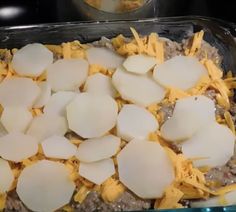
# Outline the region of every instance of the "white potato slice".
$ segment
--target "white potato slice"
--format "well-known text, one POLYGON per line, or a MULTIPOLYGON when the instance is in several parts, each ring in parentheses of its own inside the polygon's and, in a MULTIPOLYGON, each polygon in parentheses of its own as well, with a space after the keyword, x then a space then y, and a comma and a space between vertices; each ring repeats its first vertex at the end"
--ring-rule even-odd
POLYGON ((215 106, 214 102, 210 99, 204 96, 191 96, 177 101, 174 109, 173 116, 162 125, 161 129, 161 133, 163 137, 167 140, 172 141, 181 141, 190 138, 193 134, 197 132, 197 130, 206 125, 215 121, 215 106))
POLYGON ((93 162, 94 162, 109 158, 116 154, 117 150, 118 151, 120 144, 120 138, 117 137, 112 135, 109 135, 99 138, 89 139, 81 143, 78 148, 76 155, 75 155, 80 161, 88 163, 93 162))
POLYGON ((5 159, 11 161, 16 162, 20 162, 34 155, 38 152, 38 145, 37 140, 33 137, 29 135, 26 135, 22 133, 18 132, 12 132, 5 136, 1 137, 0 138, 0 156, 5 159))
POLYGON ((225 165, 226 162, 233 156, 234 152, 235 137, 229 128, 223 125, 221 125, 216 122, 212 122, 202 128, 191 138, 185 141, 182 145, 182 151, 185 156, 191 158, 202 158, 204 159, 194 160, 193 162, 195 166, 209 166, 211 167, 225 165))
POLYGON ((114 174, 115 174, 115 170, 114 163, 112 159, 106 159, 104 160, 103 160, 91 163, 85 163, 81 162, 79 168, 79 174, 83 177, 92 182, 98 185, 102 184, 103 182, 114 174))
POLYGON ((0 177, 0 194, 7 192, 10 188, 14 180, 14 176, 13 171, 12 171, 8 162, 0 158, 0 174, 1 172, 0 177))
POLYGON ((159 83, 164 86, 177 88, 181 89, 186 90, 195 86, 202 76, 207 75, 208 75, 208 73, 205 67, 199 62, 197 58, 193 57, 185 56, 176 56, 159 65, 154 69, 153 76, 155 80, 159 83))
POLYGON ((153 68, 157 63, 157 61, 155 57, 151 57, 146 55, 140 54, 138 55, 132 55, 127 58, 124 62, 123 65, 126 70, 133 73, 140 74, 145 74, 153 68))
POLYGON ((51 86, 53 91, 73 91, 78 90, 80 86, 84 83, 88 75, 88 63, 86 60, 82 59, 60 59, 53 64, 48 67, 47 70, 47 80, 48 82, 51 86))
POLYGON ((27 129, 27 134, 34 136, 36 139, 37 137, 38 142, 40 142, 45 139, 53 135, 60 135, 62 136, 67 132, 68 128, 66 119, 64 117, 52 114, 43 114, 45 115, 40 115, 34 118, 28 130, 27 129))
POLYGON ((145 107, 154 103, 158 103, 159 102, 163 99, 165 95, 165 91, 164 88, 159 85, 149 76, 147 75, 138 75, 130 73, 126 71, 122 68, 118 68, 114 74, 113 75, 112 80, 113 84, 120 94, 122 98, 131 102, 145 107))
POLYGON ((226 200, 225 204, 223 206, 220 202, 220 197, 214 197, 207 199, 209 200, 192 201, 191 200, 190 206, 191 204, 191 208, 200 208, 209 207, 226 206, 235 205, 236 203, 236 191, 232 191, 228 193, 227 192, 224 196, 225 201, 226 200))
POLYGON ((44 212, 55 211, 60 208, 69 203, 73 194, 75 187, 74 183, 69 177, 70 174, 69 171, 64 164, 57 162, 50 161, 46 160, 42 160, 32 165, 26 167, 21 173, 18 179, 16 191, 18 195, 21 200, 30 210, 44 212))
POLYGON ((95 64, 100 65, 106 68, 116 68, 123 64, 124 58, 119 55, 113 51, 107 48, 103 47, 90 47, 86 52, 88 61, 90 65, 95 64))
POLYGON ((142 198, 146 199, 161 198, 165 190, 172 182, 175 178, 174 171, 172 164, 165 151, 160 145, 159 143, 147 141, 142 141, 134 139, 127 144, 121 151, 117 156, 118 168, 119 177, 121 182, 129 189, 137 195, 142 198))
POLYGON ((1 122, 0 123, 0 137, 7 135, 8 133, 4 126, 3 126, 1 122))
POLYGON ((53 114, 63 116, 67 115, 66 114, 66 106, 75 98, 78 93, 73 92, 69 91, 61 91, 54 93, 50 98, 48 102, 45 106, 43 110, 45 114, 53 114))
POLYGON ((129 105, 124 105, 119 114, 117 120, 117 132, 118 136, 127 141, 129 141, 135 138, 140 139, 147 139, 149 134, 153 132, 159 128, 159 124, 156 119, 149 111, 144 108, 131 104, 129 105))
POLYGON ((77 148, 74 144, 72 144, 69 140, 62 136, 59 136, 55 135, 46 139, 41 143, 43 151, 45 156, 51 158, 64 159, 68 159, 75 155, 77 148))
POLYGON ((24 107, 31 108, 34 103, 40 94, 40 89, 39 87, 32 79, 20 77, 12 77, 2 81, 0 84, 0 103, 3 107, 12 106, 20 106, 24 107))
POLYGON ((29 44, 20 49, 13 55, 12 64, 15 71, 20 75, 24 76, 37 77, 42 74, 45 69, 51 64, 53 63, 53 53, 47 49, 44 45, 37 43, 33 43, 35 44, 29 44))
POLYGON ((41 81, 38 85, 41 91, 40 95, 39 96, 33 106, 35 108, 40 108, 44 106, 49 100, 51 95, 51 87, 48 82, 44 81, 42 83, 41 81))
POLYGON ((102 95, 109 95, 115 98, 116 92, 115 88, 114 88, 110 77, 107 76, 100 73, 98 73, 93 75, 92 75, 88 77, 86 82, 85 85, 84 90, 89 93, 97 94, 102 95))
POLYGON ((100 96, 88 93, 80 93, 67 107, 67 117, 70 129, 79 135, 84 138, 91 138, 98 137, 102 136, 110 130, 115 126, 118 112, 118 107, 116 101, 108 95, 100 96))
POLYGON ((15 106, 17 107, 5 107, 2 113, 1 117, 1 121, 3 125, 8 132, 25 132, 33 118, 32 114, 31 114, 27 108, 23 107, 15 106))

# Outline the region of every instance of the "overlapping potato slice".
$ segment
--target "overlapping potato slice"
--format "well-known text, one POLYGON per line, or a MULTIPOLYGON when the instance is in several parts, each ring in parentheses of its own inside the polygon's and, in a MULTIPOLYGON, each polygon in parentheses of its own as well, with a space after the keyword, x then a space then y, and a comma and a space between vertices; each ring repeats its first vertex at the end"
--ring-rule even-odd
POLYGON ((88 77, 85 85, 84 89, 86 92, 101 95, 110 95, 111 97, 115 97, 116 93, 116 92, 115 88, 114 88, 110 77, 107 76, 100 73, 98 73, 93 75, 92 75, 88 77))
POLYGON ((135 138, 140 139, 147 139, 149 134, 157 130, 159 126, 158 122, 154 116, 147 110, 144 108, 131 104, 129 105, 124 105, 119 114, 117 120, 117 134, 123 139, 127 141, 129 141, 135 138))
POLYGON ((25 132, 33 118, 32 114, 30 113, 28 109, 24 107, 17 106, 15 107, 5 107, 1 116, 1 121, 6 130, 10 133, 11 132, 25 132))
POLYGON ((90 47, 86 52, 88 61, 90 65, 95 64, 103 66, 101 67, 110 68, 116 68, 123 64, 124 58, 120 56, 113 51, 103 47, 90 47))
POLYGON ((164 150, 159 143, 156 143, 144 140, 136 140, 134 139, 127 144, 121 151, 117 156, 118 166, 118 170, 120 181, 126 186, 133 192, 140 197, 145 199, 148 198, 161 198, 167 186, 171 184, 175 177, 173 168, 170 160, 164 150))
POLYGON ((3 107, 12 106, 20 106, 24 107, 31 108, 40 94, 40 89, 39 87, 32 79, 20 77, 10 77, 12 78, 4 79, 0 84, 0 103, 3 107))
POLYGON ((48 82, 44 81, 43 81, 38 84, 38 85, 41 91, 40 94, 37 99, 33 106, 35 108, 40 108, 44 106, 48 101, 50 99, 51 93, 51 87, 48 82))
POLYGON ((114 174, 115 174, 115 169, 114 164, 112 159, 106 159, 104 160, 103 160, 91 163, 85 163, 81 162, 79 168, 79 174, 83 177, 92 182, 98 185, 102 184, 103 182, 114 174))
POLYGON ((124 62, 123 65, 126 70, 132 73, 141 74, 145 74, 153 68, 157 63, 157 61, 155 57, 151 57, 146 55, 140 54, 138 55, 132 55, 127 58, 124 62))
POLYGON ((50 161, 46 160, 42 160, 32 165, 26 167, 21 173, 18 179, 17 186, 16 190, 18 195, 21 200, 30 210, 35 211, 41 211, 45 212, 54 211, 69 203, 74 191, 75 187, 74 183, 69 177, 69 171, 64 164, 57 162, 50 161))
POLYGON ((14 176, 13 171, 12 171, 8 162, 0 158, 0 174, 1 172, 0 177, 0 194, 7 192, 10 188, 14 180, 14 176))
POLYGON ((16 162, 20 162, 34 155, 38 152, 38 145, 37 140, 33 137, 29 135, 26 135, 22 133, 18 132, 12 132, 5 136, 1 137, 0 138, 0 156, 5 159, 11 161, 16 162))
POLYGON ((67 132, 68 128, 66 119, 64 117, 52 114, 42 114, 44 115, 40 115, 34 118, 28 130, 27 129, 27 134, 33 136, 40 142, 45 139, 53 135, 62 135, 62 136, 67 132))
POLYGON ((42 142, 41 143, 43 151, 45 156, 51 158, 64 159, 68 159, 75 155, 77 148, 74 144, 70 143, 70 141, 64 137, 63 136, 59 136, 55 135, 46 139, 42 142))
POLYGON ((13 55, 12 64, 15 71, 20 75, 25 76, 36 77, 42 74, 45 69, 51 64, 53 63, 53 53, 47 49, 44 45, 37 43, 33 43, 35 44, 29 44, 20 49, 13 55))
POLYGON ((78 134, 84 138, 90 138, 99 137, 105 134, 115 126, 117 117, 118 109, 117 104, 114 99, 107 95, 99 96, 94 94, 86 93, 80 93, 67 107, 67 117, 70 129, 78 134))
POLYGON ((86 60, 82 59, 60 59, 53 64, 48 67, 47 70, 47 80, 48 82, 51 86, 53 91, 71 91, 78 90, 80 86, 84 83, 88 75, 88 63, 86 60))
POLYGON ((161 133, 163 137, 167 140, 172 141, 181 141, 189 138, 201 128, 215 121, 215 107, 214 102, 210 99, 204 96, 191 96, 177 101, 174 109, 173 116, 162 125, 161 129, 161 133))
POLYGON ((119 148, 120 144, 120 138, 117 137, 113 135, 109 135, 99 138, 89 139, 80 144, 77 151, 76 156, 80 161, 87 163, 99 161, 105 159, 106 159, 115 155, 119 148))
POLYGON ((127 71, 120 67, 116 71, 113 75, 112 80, 113 83, 115 87, 118 91, 123 99, 130 101, 135 104, 143 106, 147 106, 156 103, 160 102, 164 97, 165 95, 165 89, 159 85, 148 75, 138 75, 127 72, 127 71))
POLYGON ((63 116, 67 115, 66 114, 66 106, 75 98, 78 93, 70 91, 60 91, 55 93, 50 97, 50 98, 46 105, 45 106, 43 110, 45 114, 53 114, 63 116))
POLYGON ((162 85, 168 87, 172 87, 181 89, 186 90, 195 86, 202 76, 208 75, 208 73, 205 67, 201 64, 197 58, 188 56, 176 56, 166 61, 160 65, 159 65, 155 67, 153 75, 155 80, 162 85))
POLYGON ((190 158, 201 158, 198 160, 194 160, 193 162, 195 166, 207 166, 212 167, 224 165, 233 155, 234 153, 235 137, 230 129, 223 125, 221 125, 216 122, 212 122, 202 128, 191 138, 185 141, 182 145, 182 150, 184 155, 190 158))

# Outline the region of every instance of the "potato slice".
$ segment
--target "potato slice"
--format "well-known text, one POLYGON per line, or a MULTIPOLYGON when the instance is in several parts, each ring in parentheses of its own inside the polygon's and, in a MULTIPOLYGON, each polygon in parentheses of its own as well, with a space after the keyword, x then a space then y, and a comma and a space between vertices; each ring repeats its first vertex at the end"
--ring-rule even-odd
POLYGON ((220 197, 214 197, 207 199, 209 200, 192 201, 191 200, 190 206, 191 204, 191 208, 198 208, 209 207, 226 206, 235 205, 236 203, 236 191, 232 191, 230 192, 225 194, 224 197, 224 198, 226 201, 224 205, 220 204, 220 197))
POLYGON ((88 63, 86 60, 82 59, 60 59, 53 64, 48 67, 47 70, 47 80, 48 82, 51 86, 53 91, 57 92, 58 91, 73 91, 78 90, 80 86, 84 83, 88 75, 88 63))
POLYGON ((145 74, 153 68, 157 63, 157 61, 155 57, 151 57, 146 55, 140 54, 138 55, 132 55, 127 58, 124 62, 123 65, 126 70, 132 73, 141 74, 145 74))
POLYGON ((191 138, 185 141, 182 145, 182 151, 185 156, 191 158, 202 158, 204 159, 194 160, 193 162, 195 166, 209 166, 211 167, 224 165, 234 154, 235 137, 229 128, 223 125, 221 125, 216 122, 212 122, 202 128, 191 138))
POLYGON ((29 44, 20 49, 13 55, 12 64, 13 67, 17 74, 24 76, 37 77, 42 74, 45 69, 51 64, 53 63, 53 53, 47 49, 44 45, 37 43, 33 43, 35 44, 29 44))
POLYGON ((146 106, 151 105, 151 104, 160 102, 164 97, 165 96, 165 92, 164 88, 157 84, 150 76, 146 75, 138 75, 130 73, 126 71, 122 68, 118 68, 114 74, 113 75, 112 80, 113 84, 120 94, 123 99, 130 101, 135 104, 142 106, 146 106))
POLYGON ((159 124, 156 119, 149 111, 144 108, 131 104, 129 105, 124 105, 119 114, 117 120, 117 132, 118 136, 127 141, 129 141, 135 138, 140 139, 147 139, 149 134, 153 132, 159 128, 159 124))
POLYGON ((161 198, 165 190, 172 182, 175 178, 174 173, 174 169, 169 158, 163 148, 159 143, 155 142, 145 141, 136 140, 134 139, 127 144, 120 152, 117 157, 118 167, 118 171, 120 180, 125 186, 141 198, 148 199, 161 198))
POLYGON ((5 159, 11 161, 16 162, 20 162, 34 155, 38 152, 38 145, 37 140, 33 137, 29 135, 26 135, 22 133, 18 132, 12 132, 5 136, 1 137, 0 138, 0 156, 5 159))
POLYGON ((109 158, 116 154, 117 150, 118 151, 120 144, 120 138, 117 137, 112 135, 108 135, 106 136, 98 138, 90 139, 89 139, 80 144, 77 151, 76 156, 80 161, 88 163, 93 162, 94 162, 109 158))
POLYGON ((102 96, 100 95, 98 96, 93 94, 87 93, 80 93, 67 107, 67 117, 70 129, 79 135, 84 138, 91 138, 98 137, 102 136, 114 127, 116 123, 118 108, 117 104, 114 99, 107 95, 102 96))
POLYGON ((98 185, 102 184, 104 182, 115 173, 115 169, 114 164, 112 159, 107 159, 103 160, 91 163, 85 163, 81 162, 79 168, 79 174, 83 177, 92 182, 98 185))
POLYGON ((162 85, 167 87, 171 87, 178 88, 184 90, 186 90, 195 86, 202 76, 207 75, 208 75, 208 73, 205 67, 199 62, 197 58, 193 57, 185 56, 176 56, 158 66, 154 69, 153 76, 156 81, 162 85))
POLYGON ((93 75, 92 75, 88 77, 85 85, 84 89, 86 92, 101 95, 110 95, 111 97, 115 97, 116 93, 116 92, 115 88, 114 88, 110 77, 107 76, 100 73, 98 73, 93 75))
POLYGON ((75 188, 75 185, 71 179, 70 181, 69 175, 70 175, 69 171, 64 164, 57 162, 50 161, 46 160, 42 160, 32 165, 26 167, 21 173, 18 179, 16 191, 18 195, 21 200, 30 210, 35 211, 43 211, 47 212, 52 211, 59 209, 70 202, 72 196, 75 188))
POLYGON ((1 172, 0 177, 0 194, 7 192, 10 188, 14 180, 14 176, 13 171, 12 171, 8 162, 0 158, 0 174, 1 172))
POLYGON ((61 91, 54 93, 50 98, 48 102, 45 106, 43 110, 45 114, 53 114, 63 116, 67 115, 66 114, 66 106, 75 98, 78 93, 73 92, 69 91, 61 91))
POLYGON ((173 116, 162 125, 161 129, 161 133, 163 137, 167 140, 172 141, 182 141, 191 137, 197 130, 206 125, 215 121, 215 106, 214 102, 210 99, 204 96, 191 96, 177 101, 174 109, 173 116))
POLYGON ((4 126, 3 126, 1 122, 0 123, 0 137, 7 135, 8 133, 4 126))
POLYGON ((45 156, 51 158, 64 159, 68 159, 75 155, 77 148, 74 144, 70 143, 70 141, 64 137, 63 136, 59 136, 55 135, 46 139, 41 143, 43 151, 45 156))
POLYGON ((20 77, 11 77, 11 78, 3 80, 0 84, 0 103, 3 107, 12 106, 20 106, 24 107, 31 108, 34 103, 38 97, 40 93, 40 89, 38 86, 32 79, 20 77))
POLYGON ((87 55, 87 58, 90 65, 93 64, 95 64, 100 65, 106 68, 116 68, 123 64, 124 58, 120 56, 113 51, 107 48, 103 47, 91 47, 86 51, 87 55))
POLYGON ((1 121, 3 125, 8 132, 25 132, 33 118, 32 114, 31 114, 27 108, 18 106, 16 107, 5 107, 2 114, 1 119, 1 121))
POLYGON ((35 136, 33 137, 37 138, 38 142, 40 142, 45 139, 53 135, 60 135, 62 136, 67 132, 68 128, 66 119, 64 117, 52 114, 42 114, 44 115, 40 115, 34 118, 28 130, 27 129, 27 134, 30 135, 35 136))
POLYGON ((41 91, 40 95, 39 96, 33 106, 35 108, 40 108, 44 106, 49 100, 51 95, 51 87, 48 82, 44 81, 42 83, 41 81, 38 85, 41 91))

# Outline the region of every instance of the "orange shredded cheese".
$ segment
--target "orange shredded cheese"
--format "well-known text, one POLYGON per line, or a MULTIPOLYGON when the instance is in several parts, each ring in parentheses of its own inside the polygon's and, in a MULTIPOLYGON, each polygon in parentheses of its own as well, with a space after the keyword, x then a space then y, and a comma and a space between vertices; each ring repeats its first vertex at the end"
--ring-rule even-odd
POLYGON ((155 203, 155 208, 158 209, 166 209, 173 208, 171 209, 178 208, 183 208, 183 207, 179 202, 182 198, 184 194, 183 192, 173 186, 169 186, 165 191, 164 196, 160 201, 161 202, 155 203))
POLYGON ((233 122, 231 114, 227 111, 225 111, 224 116, 225 119, 228 126, 235 135, 235 129, 234 122, 233 122))
POLYGON ((190 96, 188 93, 180 89, 176 88, 174 88, 170 87, 169 89, 168 87, 168 93, 167 95, 170 102, 173 103, 177 100, 180 99, 190 96))
POLYGON ((101 187, 101 195, 104 201, 109 202, 113 202, 118 199, 125 190, 125 188, 119 181, 114 179, 115 178, 110 178, 104 182, 101 187))
POLYGON ((99 73, 106 74, 107 73, 107 69, 101 66, 96 64, 93 64, 89 66, 89 76, 94 74, 99 73))
POLYGON ((74 201, 77 202, 81 204, 85 199, 90 192, 92 190, 89 190, 86 186, 82 186, 74 196, 74 201))
POLYGON ((115 49, 117 49, 124 45, 125 43, 125 39, 123 35, 121 34, 116 37, 112 39, 112 45, 113 45, 115 49))
POLYGON ((71 206, 67 205, 63 207, 63 211, 68 212, 74 212, 74 210, 71 206))
POLYGON ((62 46, 62 50, 63 58, 66 59, 70 59, 71 57, 71 43, 69 42, 67 43, 63 43, 62 46))
POLYGON ((186 50, 185 53, 186 55, 190 56, 194 56, 201 47, 202 42, 204 34, 204 32, 202 29, 201 31, 194 34, 193 40, 191 48, 186 50))
POLYGON ((6 202, 7 194, 3 193, 5 194, 0 194, 0 211, 4 211, 3 210, 5 207, 6 202))

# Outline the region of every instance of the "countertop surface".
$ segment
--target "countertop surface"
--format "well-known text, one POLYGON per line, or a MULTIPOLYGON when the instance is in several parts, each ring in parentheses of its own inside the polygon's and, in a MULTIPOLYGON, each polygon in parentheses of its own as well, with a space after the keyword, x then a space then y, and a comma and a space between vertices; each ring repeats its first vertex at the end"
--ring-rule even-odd
MULTIPOLYGON (((69 21, 83 21, 83 19, 77 10, 73 2, 77 0, 0 0, 0 26, 15 25, 20 25, 40 23, 58 22, 69 21)), ((221 1, 205 0, 156 0, 157 4, 157 16, 161 17, 166 16, 172 16, 195 15, 208 16, 222 19, 233 22, 236 22, 236 1, 232 0, 221 1)))

